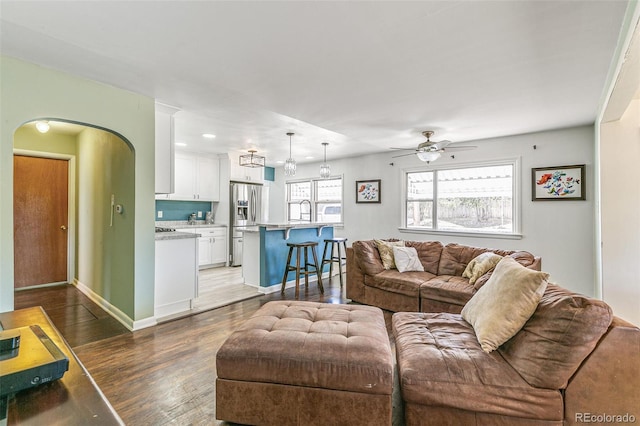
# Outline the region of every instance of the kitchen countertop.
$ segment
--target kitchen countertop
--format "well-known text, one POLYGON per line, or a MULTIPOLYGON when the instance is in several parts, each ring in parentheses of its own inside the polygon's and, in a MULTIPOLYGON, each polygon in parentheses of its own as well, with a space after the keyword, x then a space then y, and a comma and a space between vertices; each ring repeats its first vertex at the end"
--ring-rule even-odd
POLYGON ((261 223, 256 226, 264 227, 268 230, 280 230, 290 228, 306 228, 331 227, 338 225, 337 223, 315 222, 283 222, 279 223, 261 223))
POLYGON ((218 223, 210 224, 206 224, 204 220, 200 220, 193 224, 188 224, 187 221, 156 221, 154 226, 161 227, 166 227, 178 229, 193 228, 200 228, 223 227, 227 227, 227 225, 218 223))
POLYGON ((201 236, 200 234, 187 232, 182 232, 177 231, 173 232, 155 232, 155 241, 163 240, 182 239, 193 238, 197 238, 201 236))

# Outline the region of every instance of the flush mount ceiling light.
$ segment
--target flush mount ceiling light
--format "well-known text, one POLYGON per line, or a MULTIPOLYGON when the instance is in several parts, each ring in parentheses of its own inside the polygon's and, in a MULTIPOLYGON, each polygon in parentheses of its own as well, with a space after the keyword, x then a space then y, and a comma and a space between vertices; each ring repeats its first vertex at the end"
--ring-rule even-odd
POLYGON ((288 176, 294 176, 296 172, 296 161, 292 158, 291 151, 291 139, 294 134, 293 132, 290 132, 286 133, 290 140, 289 142, 290 152, 289 158, 285 161, 284 167, 285 175, 288 176))
POLYGON ((321 164, 320 169, 320 177, 325 179, 330 177, 331 175, 331 170, 330 166, 327 162, 326 157, 326 152, 328 144, 327 142, 323 142, 322 144, 324 148, 324 162, 321 164))
POLYGON ((203 137, 208 139, 212 139, 216 138, 216 135, 215 134, 207 133, 203 133, 202 135, 203 137))
POLYGON ((258 151, 254 150, 248 150, 249 154, 244 154, 239 157, 239 162, 240 166, 255 168, 256 167, 265 167, 265 156, 256 155, 254 154, 258 151))
POLYGON ((50 127, 49 122, 47 121, 37 121, 35 125, 36 129, 41 133, 46 133, 49 131, 50 127))

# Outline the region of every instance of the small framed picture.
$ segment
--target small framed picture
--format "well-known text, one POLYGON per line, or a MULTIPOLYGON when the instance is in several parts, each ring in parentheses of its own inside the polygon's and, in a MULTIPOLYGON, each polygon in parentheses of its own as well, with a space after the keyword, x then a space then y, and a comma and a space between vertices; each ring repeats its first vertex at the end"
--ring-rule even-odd
POLYGON ((537 168, 532 168, 532 201, 551 200, 586 200, 585 187, 585 165, 574 165, 572 166, 564 166, 537 168))
POLYGON ((356 181, 356 203, 381 203, 381 192, 380 194, 381 179, 375 180, 368 180, 356 181))

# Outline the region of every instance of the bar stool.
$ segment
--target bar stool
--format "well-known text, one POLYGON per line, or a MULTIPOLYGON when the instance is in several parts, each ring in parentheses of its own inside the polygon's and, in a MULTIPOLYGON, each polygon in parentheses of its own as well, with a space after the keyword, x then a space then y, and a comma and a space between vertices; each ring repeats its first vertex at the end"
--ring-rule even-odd
POLYGON ((321 278, 322 272, 318 264, 318 260, 315 248, 318 244, 317 242, 304 242, 300 243, 287 243, 289 250, 288 256, 282 282, 282 286, 281 293, 284 294, 288 273, 294 270, 296 274, 295 297, 299 298, 299 289, 300 275, 304 275, 305 279, 305 290, 308 290, 308 275, 315 273, 317 276, 319 289, 321 294, 324 294, 324 290, 321 278), (296 262, 295 266, 290 265, 291 260, 294 249, 296 249, 296 262), (308 263, 308 249, 311 248, 314 263, 308 263), (304 250, 304 261, 302 265, 304 269, 301 271, 301 254, 303 248, 304 250), (309 266, 313 267, 315 270, 309 271, 309 266))
POLYGON ((329 277, 331 280, 333 268, 333 263, 336 262, 338 263, 340 279, 340 286, 343 287, 342 266, 342 262, 345 258, 342 257, 340 244, 342 243, 344 248, 344 252, 346 256, 346 244, 347 238, 337 237, 330 239, 324 239, 325 245, 323 253, 321 266, 321 270, 323 270, 326 263, 330 264, 329 277), (327 259, 327 249, 330 243, 331 246, 330 255, 327 259), (338 255, 334 257, 334 247, 337 246, 337 251, 338 255))

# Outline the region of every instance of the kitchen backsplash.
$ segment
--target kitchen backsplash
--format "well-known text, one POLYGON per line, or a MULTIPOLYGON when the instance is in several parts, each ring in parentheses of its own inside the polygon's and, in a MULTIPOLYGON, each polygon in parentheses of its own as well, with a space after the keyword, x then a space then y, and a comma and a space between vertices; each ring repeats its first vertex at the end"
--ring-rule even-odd
POLYGON ((190 214, 201 212, 201 217, 197 217, 197 220, 204 220, 207 212, 213 210, 215 219, 215 209, 217 203, 197 201, 187 201, 165 200, 155 200, 155 207, 156 212, 155 217, 155 221, 178 221, 187 220, 190 214))

